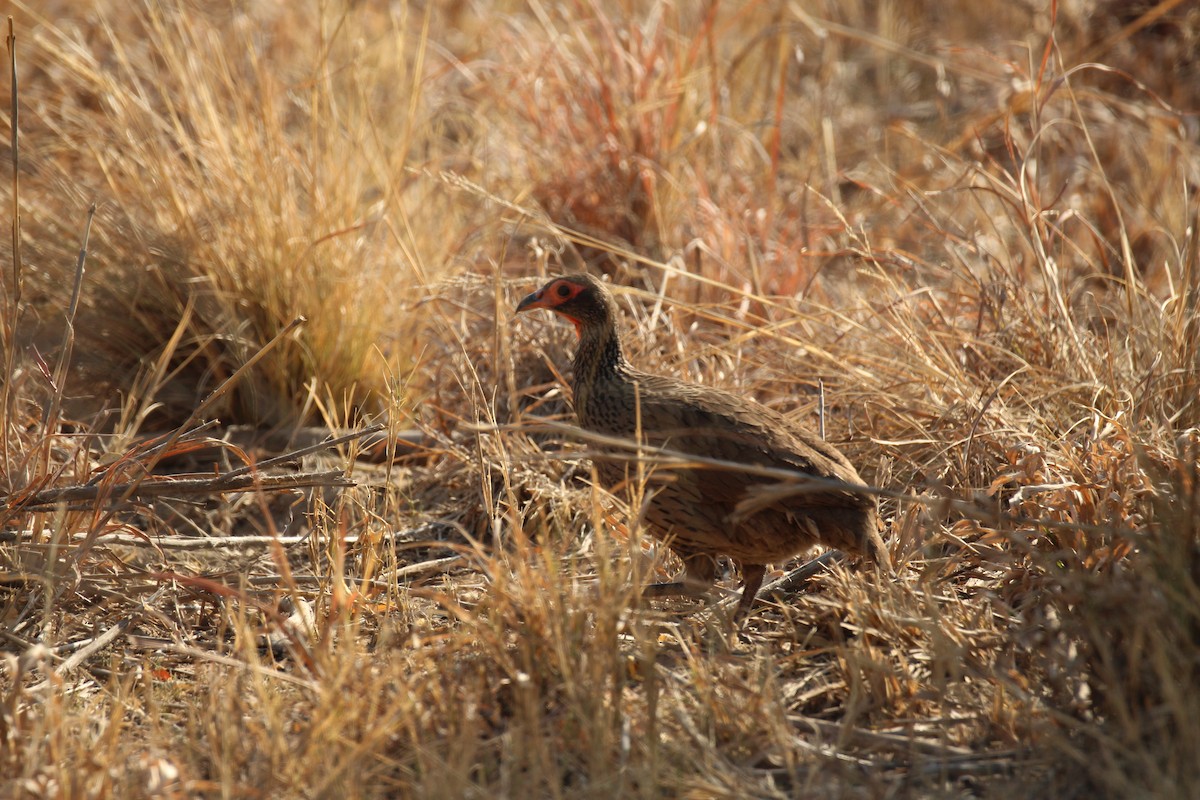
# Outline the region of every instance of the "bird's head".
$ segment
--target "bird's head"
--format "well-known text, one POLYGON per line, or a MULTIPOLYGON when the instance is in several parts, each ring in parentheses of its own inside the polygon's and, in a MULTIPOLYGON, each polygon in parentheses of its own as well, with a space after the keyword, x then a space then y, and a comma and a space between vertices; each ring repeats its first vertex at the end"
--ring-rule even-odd
POLYGON ((517 313, 538 309, 549 309, 571 321, 575 326, 577 334, 582 337, 584 330, 594 327, 604 329, 612 326, 615 313, 615 304, 609 291, 599 279, 586 274, 577 274, 554 279, 535 292, 522 299, 516 309, 517 313))

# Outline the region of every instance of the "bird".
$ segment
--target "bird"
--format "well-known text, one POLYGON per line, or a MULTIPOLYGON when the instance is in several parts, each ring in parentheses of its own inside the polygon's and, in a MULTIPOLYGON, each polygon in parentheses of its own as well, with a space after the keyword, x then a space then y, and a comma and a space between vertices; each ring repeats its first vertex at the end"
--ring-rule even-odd
POLYGON ((571 380, 574 412, 580 429, 603 436, 592 458, 596 476, 605 490, 618 491, 636 477, 636 445, 704 460, 666 464, 661 458, 642 469, 647 499, 642 502, 644 527, 678 556, 685 567, 681 579, 645 586, 645 596, 705 595, 716 581, 718 556, 729 556, 741 570, 742 592, 734 620, 746 619, 769 565, 782 562, 822 544, 875 563, 888 561, 874 496, 855 489, 867 488, 850 461, 836 448, 782 414, 742 395, 636 369, 626 358, 617 325, 618 309, 608 285, 590 274, 573 274, 555 278, 518 302, 516 314, 545 308, 573 323, 578 337, 571 380), (613 438, 634 443, 629 448, 614 445, 613 438), (778 471, 797 476, 791 483, 778 471))

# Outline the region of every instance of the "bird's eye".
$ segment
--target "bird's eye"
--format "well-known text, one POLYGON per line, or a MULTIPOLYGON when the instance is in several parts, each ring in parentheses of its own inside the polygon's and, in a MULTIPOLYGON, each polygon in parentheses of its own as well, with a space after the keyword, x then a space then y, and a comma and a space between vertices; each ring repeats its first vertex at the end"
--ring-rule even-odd
POLYGON ((570 288, 565 284, 560 284, 557 289, 557 293, 560 298, 567 298, 570 293, 570 288))

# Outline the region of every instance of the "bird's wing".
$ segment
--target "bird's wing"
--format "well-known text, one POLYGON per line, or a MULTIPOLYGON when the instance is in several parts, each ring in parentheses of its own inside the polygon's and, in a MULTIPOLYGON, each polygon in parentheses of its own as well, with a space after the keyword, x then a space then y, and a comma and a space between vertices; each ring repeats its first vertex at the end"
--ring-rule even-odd
MULTIPOLYGON (((727 462, 794 471, 815 478, 853 484, 863 483, 851 465, 837 450, 801 430, 777 412, 722 391, 699 387, 660 376, 637 376, 645 441, 672 450, 727 462)), ((689 470, 678 477, 693 482, 698 501, 731 504, 742 502, 756 488, 779 485, 780 478, 735 469, 712 466, 689 470)), ((803 490, 797 489, 794 502, 799 506, 843 505, 852 493, 834 488, 803 490)))

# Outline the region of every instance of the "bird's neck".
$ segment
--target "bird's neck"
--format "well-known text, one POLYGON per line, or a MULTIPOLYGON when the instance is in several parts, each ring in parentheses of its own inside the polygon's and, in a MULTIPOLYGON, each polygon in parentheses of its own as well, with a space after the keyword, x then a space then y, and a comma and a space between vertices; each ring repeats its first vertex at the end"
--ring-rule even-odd
POLYGON ((573 365, 574 374, 573 379, 577 404, 582 399, 579 394, 598 380, 613 379, 627 373, 630 367, 624 356, 619 336, 612 325, 581 326, 578 348, 575 355, 573 365))

